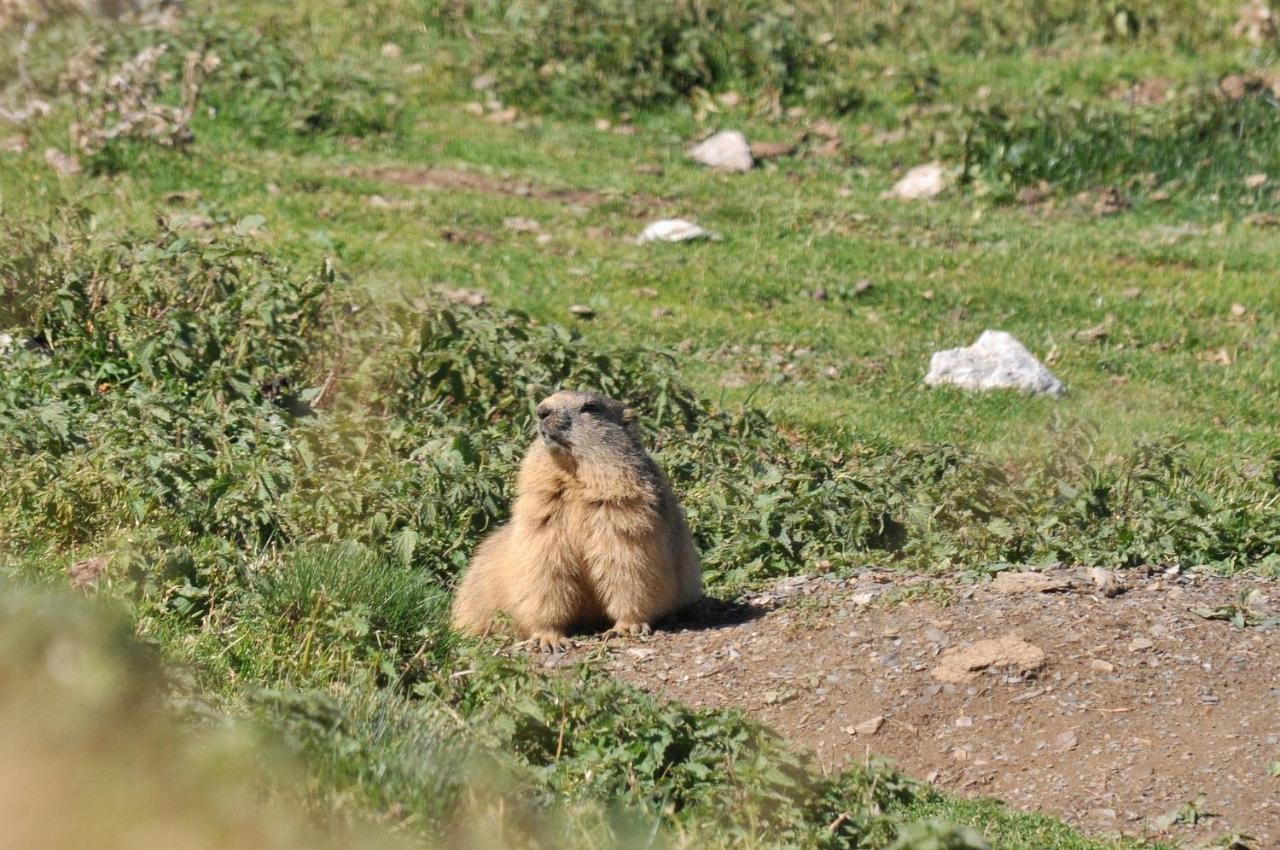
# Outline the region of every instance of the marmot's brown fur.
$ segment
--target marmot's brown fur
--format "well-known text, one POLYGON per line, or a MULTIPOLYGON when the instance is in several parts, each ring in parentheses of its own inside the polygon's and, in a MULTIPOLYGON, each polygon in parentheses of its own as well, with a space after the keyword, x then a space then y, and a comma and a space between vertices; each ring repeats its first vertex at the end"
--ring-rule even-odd
POLYGON ((683 513, 663 472, 643 448, 634 413, 615 400, 594 393, 558 392, 538 405, 538 434, 521 464, 512 519, 480 544, 461 582, 453 609, 455 628, 477 635, 489 631, 499 610, 508 613, 520 633, 545 651, 563 648, 572 629, 612 622, 611 634, 649 633, 653 622, 702 596, 701 569, 683 513))

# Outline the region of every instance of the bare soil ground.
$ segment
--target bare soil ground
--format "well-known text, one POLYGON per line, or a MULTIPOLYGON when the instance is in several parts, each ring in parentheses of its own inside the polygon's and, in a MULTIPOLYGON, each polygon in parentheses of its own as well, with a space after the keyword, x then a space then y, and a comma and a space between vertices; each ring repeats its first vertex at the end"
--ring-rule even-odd
POLYGON ((1255 616, 1280 601, 1276 583, 1192 575, 1125 576, 1126 591, 1109 599, 1083 572, 1046 572, 1052 591, 1021 587, 1017 577, 974 586, 891 573, 865 573, 855 580, 809 577, 784 580, 768 592, 734 604, 712 603, 643 641, 590 642, 568 656, 591 659, 651 692, 701 707, 739 707, 814 751, 824 767, 836 768, 875 755, 888 757, 903 771, 964 795, 997 797, 1017 807, 1051 812, 1092 834, 1123 834, 1197 842, 1235 832, 1253 835, 1259 847, 1280 847, 1280 779, 1268 774, 1280 754, 1280 626, 1237 627, 1227 621, 1206 619, 1193 611, 1240 604, 1245 593, 1255 616), (1173 813, 1203 795, 1195 813, 1173 822, 1173 813))

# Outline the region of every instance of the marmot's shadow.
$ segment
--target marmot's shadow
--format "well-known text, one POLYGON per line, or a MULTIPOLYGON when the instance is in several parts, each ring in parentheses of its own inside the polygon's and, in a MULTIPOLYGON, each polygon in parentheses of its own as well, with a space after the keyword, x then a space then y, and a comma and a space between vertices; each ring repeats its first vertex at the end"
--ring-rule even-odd
POLYGON ((655 625, 656 631, 673 632, 688 630, 712 630, 734 626, 754 620, 764 615, 770 609, 766 607, 735 600, 704 597, 691 605, 668 617, 664 618, 655 625))

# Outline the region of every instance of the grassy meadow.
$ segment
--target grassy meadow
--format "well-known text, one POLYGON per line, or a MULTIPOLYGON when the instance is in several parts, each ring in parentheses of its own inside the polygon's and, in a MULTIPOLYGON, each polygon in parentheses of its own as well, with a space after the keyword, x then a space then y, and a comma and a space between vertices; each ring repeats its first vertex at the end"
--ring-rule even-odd
MULTIPOLYGON (((479 537, 503 520, 539 393, 556 386, 594 387, 632 403, 686 506, 712 594, 725 600, 778 576, 882 566, 979 578, 1014 563, 1276 573, 1280 562, 1277 324, 1280 247, 1280 36, 1227 2, 730 2, 644 5, 633 0, 190 3, 121 17, 39 2, 0 10, 0 457, 0 755, 0 784, 39 761, 50 784, 91 769, 67 791, 120 846, 227 846, 511 847, 1118 848, 1148 844, 1080 835, 1049 819, 946 796, 875 762, 835 776, 744 716, 660 703, 587 666, 546 670, 492 641, 462 641, 446 625, 451 586, 479 537), (970 343, 987 327, 1013 332, 1067 384, 1062 400, 925 388, 930 353, 970 343), (743 175, 710 171, 687 158, 690 142, 720 128, 791 148, 743 175), (951 182, 937 200, 906 202, 882 196, 909 167, 936 160, 951 182), (722 236, 704 244, 636 245, 647 222, 679 216, 722 236), (183 817, 164 815, 181 788, 210 789, 183 817), (128 806, 99 791, 150 776, 128 806)), ((33 837, 58 815, 34 797, 22 822, 33 837)))

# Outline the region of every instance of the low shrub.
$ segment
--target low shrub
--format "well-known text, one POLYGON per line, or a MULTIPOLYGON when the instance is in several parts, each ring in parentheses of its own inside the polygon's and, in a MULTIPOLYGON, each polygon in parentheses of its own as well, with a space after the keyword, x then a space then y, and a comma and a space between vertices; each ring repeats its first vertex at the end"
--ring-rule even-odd
POLYGON ((698 93, 736 89, 780 102, 809 101, 842 112, 858 103, 856 91, 841 78, 811 19, 790 8, 762 2, 726 0, 652 4, 629 0, 573 0, 559 3, 542 0, 475 0, 471 2, 442 4, 436 13, 449 25, 478 35, 478 71, 494 75, 496 92, 512 101, 568 113, 641 108, 684 100, 698 93))
POLYGON ((1213 196, 1226 201, 1243 201, 1269 209, 1278 203, 1273 193, 1246 185, 1246 176, 1267 170, 1280 154, 1280 114, 1270 96, 1253 92, 1233 101, 1212 91, 1183 96, 1168 104, 1128 108, 1051 104, 1020 112, 995 109, 970 114, 962 152, 966 176, 1004 193, 1043 181, 1065 191, 1103 187, 1126 187, 1144 191, 1170 185, 1199 197, 1213 196))

